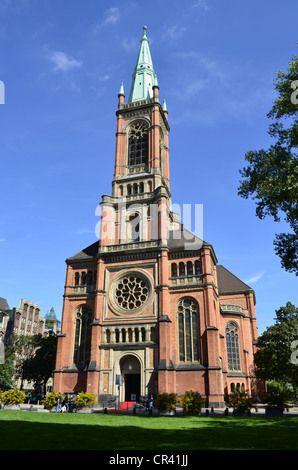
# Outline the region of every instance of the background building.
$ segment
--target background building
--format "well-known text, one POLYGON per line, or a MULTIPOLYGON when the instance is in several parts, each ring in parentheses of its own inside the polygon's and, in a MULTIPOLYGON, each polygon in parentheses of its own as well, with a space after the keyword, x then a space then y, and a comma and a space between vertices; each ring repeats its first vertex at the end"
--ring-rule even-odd
POLYGON ((1 297, 0 298, 0 341, 4 342, 5 335, 10 312, 9 306, 6 299, 1 297))
POLYGON ((6 299, 0 298, 0 326, 2 320, 2 327, 0 327, 0 334, 5 338, 5 342, 8 344, 11 335, 19 336, 20 335, 40 335, 45 336, 52 332, 56 334, 59 332, 61 322, 57 318, 54 308, 52 307, 45 317, 46 318, 41 317, 41 306, 24 299, 21 299, 19 308, 14 307, 9 309, 6 299))
MULTIPOLYGON (((57 334, 59 330, 60 323, 57 318, 53 306, 44 318, 40 317, 41 311, 41 306, 23 299, 21 299, 19 308, 13 308, 10 310, 5 299, 0 298, 0 325, 2 316, 2 328, 0 327, 0 341, 1 339, 1 334, 5 345, 10 345, 12 336, 32 336, 40 334, 45 337, 52 333, 57 334)), ((34 384, 26 380, 22 381, 20 378, 14 377, 15 383, 13 385, 19 389, 22 383, 23 389, 30 390, 34 390, 34 384)), ((50 378, 47 385, 47 389, 48 391, 52 389, 52 378, 50 378)))
MULTIPOLYGON (((120 401, 136 398, 142 395, 170 392, 181 394, 190 389, 201 392, 210 406, 224 406, 225 395, 238 387, 252 394, 258 392, 254 368, 253 357, 257 332, 254 291, 218 262, 214 249, 210 244, 185 229, 178 214, 172 212, 169 170, 169 132, 168 113, 165 101, 161 104, 159 98, 159 88, 151 57, 145 26, 127 104, 122 82, 118 98, 115 164, 111 195, 103 195, 101 204, 102 216, 98 241, 67 260, 67 268, 61 331, 58 340, 56 368, 54 375, 54 389, 64 392, 86 391, 98 395, 101 401, 106 394, 118 395, 119 377, 122 383, 120 401)), ((190 168, 190 175, 197 179, 197 168, 190 168)), ((187 145, 183 157, 187 166, 187 145)))
POLYGON ((24 299, 21 299, 19 308, 13 307, 11 311, 7 326, 6 337, 6 341, 9 341, 9 337, 12 335, 31 335, 44 334, 45 320, 40 316, 41 312, 41 307, 38 305, 28 301, 24 299))

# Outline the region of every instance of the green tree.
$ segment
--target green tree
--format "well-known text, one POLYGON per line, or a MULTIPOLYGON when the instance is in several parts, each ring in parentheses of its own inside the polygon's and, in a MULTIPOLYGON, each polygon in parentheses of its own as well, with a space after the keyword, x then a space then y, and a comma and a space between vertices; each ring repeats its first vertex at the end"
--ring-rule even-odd
POLYGON ((24 375, 24 363, 29 359, 33 357, 37 346, 40 335, 35 335, 33 336, 12 336, 11 339, 12 350, 14 351, 15 375, 15 379, 16 378, 21 380, 20 389, 23 390, 23 383, 25 378, 24 375))
POLYGON ((180 404, 184 411, 188 412, 192 412, 195 413, 201 410, 202 407, 204 406, 205 400, 201 395, 199 392, 194 391, 190 390, 191 391, 185 391, 185 393, 181 396, 180 400, 180 404))
POLYGON ((178 395, 174 393, 164 393, 162 394, 157 394, 156 399, 155 397, 154 404, 155 408, 161 411, 170 410, 170 411, 175 410, 178 402, 178 395))
POLYGON ((276 310, 275 324, 269 327, 259 337, 256 345, 258 349, 254 356, 258 377, 267 381, 272 380, 279 382, 285 387, 287 383, 292 385, 296 396, 298 388, 298 364, 292 360, 293 354, 293 342, 298 340, 298 309, 292 303, 287 302, 286 306, 276 310))
POLYGON ((287 72, 278 71, 274 79, 274 87, 278 95, 268 116, 272 120, 268 132, 271 137, 275 139, 275 143, 266 150, 250 151, 244 156, 249 165, 241 170, 242 180, 237 193, 244 198, 252 197, 256 202, 256 214, 261 220, 268 216, 272 216, 276 222, 280 221, 282 216, 289 225, 291 232, 276 234, 274 241, 275 252, 280 258, 282 267, 287 271, 298 275, 298 160, 296 150, 298 146, 298 58, 295 54, 293 59, 289 62, 287 72))
POLYGON ((52 375, 53 371, 55 367, 57 344, 57 337, 55 334, 51 334, 47 337, 42 337, 40 334, 36 339, 35 347, 36 345, 35 354, 23 362, 23 374, 24 378, 30 381, 33 381, 36 385, 40 385, 42 388, 44 396, 46 392, 46 384, 49 379, 52 375))
POLYGON ((4 389, 12 388, 13 384, 13 377, 15 372, 14 361, 14 355, 13 348, 11 347, 5 347, 5 351, 4 362, 3 364, 0 364, 0 389, 6 390, 4 389))

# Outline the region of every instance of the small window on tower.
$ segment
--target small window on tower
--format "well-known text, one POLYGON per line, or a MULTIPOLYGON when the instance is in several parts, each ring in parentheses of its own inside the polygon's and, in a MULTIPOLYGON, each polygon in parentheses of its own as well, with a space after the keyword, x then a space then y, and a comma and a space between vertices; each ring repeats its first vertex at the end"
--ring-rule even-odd
POLYGON ((132 241, 139 241, 140 239, 140 216, 138 213, 134 213, 136 214, 132 214, 129 218, 128 225, 128 231, 127 235, 129 240, 132 241))

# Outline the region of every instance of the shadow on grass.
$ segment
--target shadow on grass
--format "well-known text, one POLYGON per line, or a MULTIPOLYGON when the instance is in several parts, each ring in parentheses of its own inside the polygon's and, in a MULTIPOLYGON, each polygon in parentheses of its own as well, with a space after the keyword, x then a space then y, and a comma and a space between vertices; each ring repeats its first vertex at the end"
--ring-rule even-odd
POLYGON ((32 412, 30 416, 12 417, 2 419, 0 414, 0 450, 128 450, 132 451, 145 450, 152 450, 156 451, 169 450, 177 451, 206 450, 275 450, 279 449, 292 450, 298 450, 297 436, 298 426, 298 418, 291 417, 283 418, 246 418, 224 417, 160 418, 156 417, 116 416, 96 415, 75 417, 58 415, 50 419, 32 416, 32 412))

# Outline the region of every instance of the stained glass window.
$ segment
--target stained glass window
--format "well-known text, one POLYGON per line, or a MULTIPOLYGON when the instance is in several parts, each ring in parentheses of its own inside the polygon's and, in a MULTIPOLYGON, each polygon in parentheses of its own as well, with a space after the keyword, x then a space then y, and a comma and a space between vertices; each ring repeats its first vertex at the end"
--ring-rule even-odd
POLYGON ((228 370, 240 370, 240 364, 239 343, 238 330, 237 325, 233 322, 229 322, 226 326, 226 331, 225 329, 226 337, 227 356, 228 364, 228 370))
POLYGON ((192 299, 185 298, 179 302, 178 309, 178 330, 179 352, 179 362, 188 362, 199 361, 199 335, 198 312, 198 306, 196 302, 192 299))
POLYGON ((83 306, 78 309, 76 316, 75 325, 74 345, 73 362, 77 367, 81 367, 87 365, 90 359, 91 341, 91 332, 92 312, 90 308, 86 306, 83 306))

